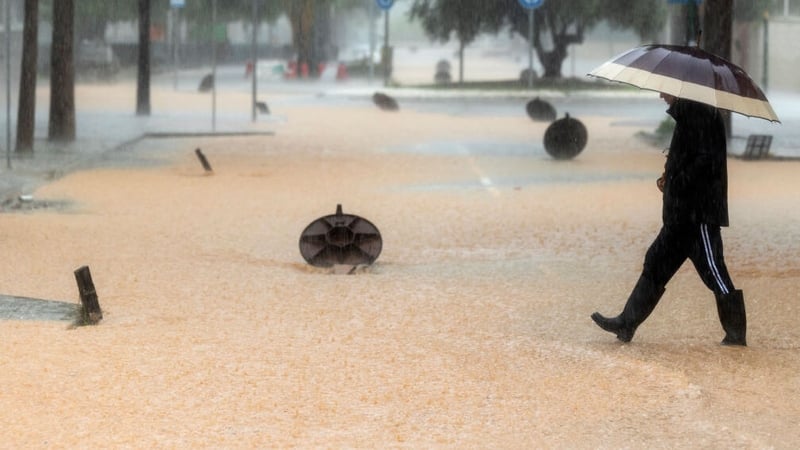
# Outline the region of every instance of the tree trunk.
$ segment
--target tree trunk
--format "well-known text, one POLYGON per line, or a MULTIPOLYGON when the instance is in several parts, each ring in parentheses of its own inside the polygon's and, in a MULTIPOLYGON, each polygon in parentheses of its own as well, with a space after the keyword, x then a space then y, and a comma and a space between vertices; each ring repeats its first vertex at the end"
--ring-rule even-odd
POLYGON ((75 117, 74 77, 74 53, 73 49, 74 33, 74 0, 58 0, 53 3, 53 22, 51 56, 49 129, 47 138, 51 141, 58 141, 69 142, 74 141, 76 128, 75 117))
POLYGON ((33 151, 33 145, 35 126, 36 87, 38 47, 38 0, 25 0, 23 41, 17 122, 16 151, 29 153, 33 151))
POLYGON ((730 59, 733 21, 733 0, 707 0, 704 4, 703 32, 702 36, 703 48, 726 59, 730 59))
POLYGON ((459 40, 459 84, 464 84, 464 54, 465 44, 463 40, 459 40))
POLYGON ((321 62, 331 61, 334 51, 334 45, 332 29, 332 4, 319 2, 315 8, 313 32, 314 36, 311 63, 313 66, 312 73, 317 76, 321 75, 319 68, 321 62))
POLYGON ((138 0, 139 24, 138 54, 137 75, 137 96, 136 115, 150 115, 150 38, 149 34, 150 30, 150 0, 138 0))
POLYGON ((567 56, 567 47, 572 43, 578 43, 582 42, 582 30, 579 26, 579 31, 574 35, 568 34, 566 30, 556 30, 556 22, 552 14, 542 14, 538 11, 534 11, 535 32, 533 45, 537 56, 543 68, 543 77, 548 78, 560 78, 562 65, 567 56), (553 49, 546 51, 540 37, 541 32, 550 32, 553 49))
MULTIPOLYGON (((701 39, 703 49, 729 60, 731 57, 731 50, 733 19, 733 0, 707 0, 704 2, 703 27, 701 39)), ((730 113, 725 111, 723 115, 725 121, 727 133, 729 138, 732 136, 732 126, 730 113)))
POLYGON ((554 49, 550 51, 545 51, 538 48, 536 49, 537 56, 543 67, 543 78, 560 78, 562 75, 561 70, 563 62, 566 58, 566 45, 556 45, 554 49))
POLYGON ((309 73, 312 69, 312 48, 314 41, 313 35, 314 13, 314 0, 292 0, 290 8, 290 20, 292 28, 294 46, 297 53, 297 73, 299 78, 304 75, 303 67, 305 66, 309 73))

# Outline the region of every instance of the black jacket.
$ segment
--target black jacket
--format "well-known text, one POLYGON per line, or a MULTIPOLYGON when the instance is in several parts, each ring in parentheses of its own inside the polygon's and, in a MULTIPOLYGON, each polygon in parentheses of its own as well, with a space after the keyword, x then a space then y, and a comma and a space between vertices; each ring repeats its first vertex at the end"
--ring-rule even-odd
POLYGON ((665 182, 663 192, 663 205, 662 216, 664 224, 696 224, 703 223, 711 225, 728 226, 727 189, 727 155, 725 126, 720 112, 714 107, 688 100, 677 99, 666 112, 675 119, 676 123, 665 167, 665 182))

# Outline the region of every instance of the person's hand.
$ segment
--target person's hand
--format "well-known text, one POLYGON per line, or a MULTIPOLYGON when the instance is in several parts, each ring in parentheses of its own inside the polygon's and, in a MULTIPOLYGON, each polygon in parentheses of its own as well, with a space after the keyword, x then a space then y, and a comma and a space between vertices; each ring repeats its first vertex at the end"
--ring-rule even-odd
POLYGON ((661 177, 658 178, 656 183, 659 190, 659 191, 663 192, 665 181, 665 174, 662 174, 661 177))

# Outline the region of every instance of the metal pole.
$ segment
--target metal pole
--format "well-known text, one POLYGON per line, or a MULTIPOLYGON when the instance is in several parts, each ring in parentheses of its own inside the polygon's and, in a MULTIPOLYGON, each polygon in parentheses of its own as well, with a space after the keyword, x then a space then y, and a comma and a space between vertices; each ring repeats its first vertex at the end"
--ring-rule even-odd
POLYGON ((217 63, 216 58, 216 44, 215 33, 217 16, 216 18, 216 8, 217 2, 216 0, 212 0, 212 22, 211 33, 212 55, 212 128, 212 132, 216 132, 216 88, 217 84, 216 75, 216 67, 217 63))
POLYGON ((533 22, 534 18, 534 10, 530 7, 528 16, 529 20, 529 49, 528 84, 528 88, 531 89, 533 88, 533 48, 534 26, 533 22))
POLYGON ((389 52, 389 11, 387 8, 385 11, 384 38, 383 56, 384 74, 384 87, 388 86, 389 82, 390 57, 389 52))
POLYGON ((6 152, 7 168, 11 169, 11 91, 11 48, 10 17, 11 13, 10 0, 5 0, 5 33, 6 41, 5 43, 6 63, 6 144, 7 148, 6 152))
POLYGON ((174 90, 178 90, 178 84, 179 76, 178 78, 179 64, 179 52, 180 30, 180 25, 179 14, 180 8, 175 7, 171 9, 173 19, 172 23, 173 29, 173 54, 174 84, 174 90))
POLYGON ((369 77, 369 82, 370 86, 373 82, 374 76, 374 55, 376 43, 375 16, 375 9, 376 7, 375 2, 370 2, 369 17, 369 53, 368 57, 369 77))
POLYGON ((257 60, 258 56, 257 45, 258 11, 258 0, 253 0, 252 13, 253 28, 252 33, 252 70, 251 74, 252 78, 252 103, 251 105, 252 121, 256 123, 257 113, 256 105, 257 99, 257 79, 258 75, 257 70, 257 60))

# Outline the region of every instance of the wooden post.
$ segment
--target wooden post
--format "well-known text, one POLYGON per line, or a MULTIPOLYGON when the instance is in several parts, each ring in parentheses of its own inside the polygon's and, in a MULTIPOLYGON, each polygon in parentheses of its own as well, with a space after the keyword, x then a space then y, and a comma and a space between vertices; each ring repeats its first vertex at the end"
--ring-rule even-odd
POLYGON ((140 116, 149 116, 151 112, 150 91, 151 66, 150 47, 150 24, 151 0, 138 0, 138 48, 137 69, 136 114, 140 116))
POLYGON ((88 266, 83 266, 74 271, 78 287, 81 301, 83 307, 82 312, 82 318, 84 323, 89 324, 97 324, 103 317, 94 285, 91 276, 90 271, 88 266))
POLYGON ((204 154, 202 152, 200 148, 196 148, 195 152, 203 167, 205 171, 209 173, 214 171, 213 170, 204 154))

